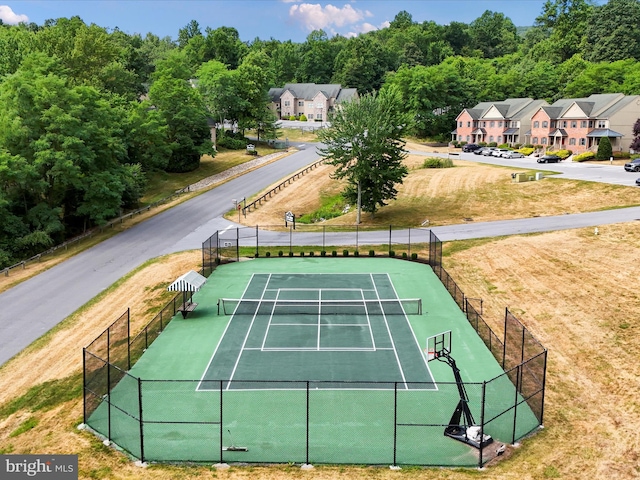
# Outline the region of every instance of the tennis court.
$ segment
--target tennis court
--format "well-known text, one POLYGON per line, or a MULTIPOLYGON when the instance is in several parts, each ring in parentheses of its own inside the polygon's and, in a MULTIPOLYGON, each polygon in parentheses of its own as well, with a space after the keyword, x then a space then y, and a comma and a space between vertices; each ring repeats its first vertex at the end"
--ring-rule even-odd
POLYGON ((481 420, 485 402, 492 401, 486 414, 495 416, 486 430, 497 440, 510 437, 516 419, 525 433, 539 424, 527 405, 508 411, 518 394, 507 377, 495 391, 485 391, 481 383, 505 374, 454 300, 428 265, 389 258, 270 258, 224 264, 214 270, 204 287, 193 296, 199 307, 185 319, 176 315, 90 418, 89 424, 99 432, 111 431, 109 437, 137 457, 165 461, 190 461, 201 462, 398 464, 477 466, 478 450, 442 435, 460 398, 450 366, 437 361, 426 362, 427 337, 451 330, 452 351, 462 372, 474 417, 481 420), (234 449, 241 444, 247 451, 234 449))

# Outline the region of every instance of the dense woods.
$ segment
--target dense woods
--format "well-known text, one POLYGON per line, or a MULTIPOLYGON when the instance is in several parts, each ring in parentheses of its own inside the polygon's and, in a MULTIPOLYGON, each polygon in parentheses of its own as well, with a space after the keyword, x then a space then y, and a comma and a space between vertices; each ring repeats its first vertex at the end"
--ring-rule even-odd
MULTIPOLYGON (((146 174, 156 170, 179 172, 196 170, 203 154, 215 155, 207 122, 233 121, 240 130, 252 128, 274 132, 267 126, 275 120, 268 111, 267 89, 289 82, 339 83, 365 94, 392 88, 398 91, 410 122, 413 136, 448 139, 458 111, 482 101, 526 96, 550 101, 599 93, 640 94, 640 0, 611 0, 600 7, 588 0, 547 0, 541 12, 531 12, 531 27, 514 26, 507 13, 487 11, 469 24, 453 22, 447 25, 414 21, 410 12, 400 11, 388 27, 352 38, 330 37, 323 30, 311 32, 303 43, 265 39, 242 40, 233 27, 201 28, 196 19, 177 31, 176 41, 151 34, 135 35, 86 24, 78 17, 49 20, 43 24, 0 25, 0 267, 33 254, 135 207, 144 192, 146 174)), ((237 139, 231 137, 226 145, 237 146, 237 139)), ((225 137, 219 133, 220 145, 225 145, 225 137)))

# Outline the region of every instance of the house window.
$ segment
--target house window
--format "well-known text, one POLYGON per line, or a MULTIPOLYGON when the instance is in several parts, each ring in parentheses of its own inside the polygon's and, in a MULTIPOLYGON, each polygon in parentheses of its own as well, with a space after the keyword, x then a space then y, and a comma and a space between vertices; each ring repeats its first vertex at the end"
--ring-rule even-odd
POLYGON ((493 121, 491 121, 490 124, 490 128, 493 128, 495 126, 495 122, 493 121))
POLYGON ((538 143, 538 139, 537 137, 533 137, 532 142, 534 145, 538 143))
POLYGON ((577 121, 572 121, 571 124, 571 128, 577 128, 577 121))
POLYGON ((542 145, 546 145, 547 143, 547 138, 545 137, 544 136, 541 140, 542 145))
POLYGON ((502 121, 499 121, 498 123, 498 127, 502 127, 503 125, 502 126, 502 121))
POLYGON ((467 123, 467 127, 471 127, 471 123, 469 120, 467 123))
POLYGON ((323 103, 321 102, 317 102, 316 104, 316 108, 321 109, 323 108, 323 103))
POLYGON ((548 123, 547 121, 543 121, 542 123, 542 127, 544 128, 548 128, 548 123))
POLYGON ((562 121, 562 128, 566 128, 568 123, 566 122, 568 121, 562 121))
POLYGON ((494 141, 494 137, 492 136, 490 136, 489 141, 492 142, 494 141))
POLYGON ((539 124, 540 125, 539 121, 534 121, 533 127, 535 128, 539 128, 539 124))
POLYGON ((464 122, 460 121, 458 126, 461 127, 463 127, 463 123, 464 122))
POLYGON ((308 102, 307 104, 307 108, 313 108, 313 104, 312 102, 308 102))
POLYGON ((500 143, 502 142, 502 136, 498 136, 497 138, 497 142, 500 143))
POLYGON ((569 141, 569 145, 576 145, 576 139, 574 138, 570 138, 569 141))
POLYGON ((583 120, 580 124, 581 128, 586 128, 587 126, 587 121, 583 120))
POLYGON ((591 128, 593 128, 594 124, 594 123, 591 119, 588 123, 588 127, 591 128))
POLYGON ((309 119, 313 119, 314 117, 314 115, 313 114, 309 114, 308 117, 309 119))
POLYGON ((580 138, 580 142, 578 143, 582 146, 585 146, 586 144, 586 139, 584 138, 580 138))
POLYGON ((466 141, 469 142, 470 141, 470 137, 468 134, 466 137, 466 141))
POLYGON ((288 100, 284 101, 284 105, 285 107, 289 107, 290 106, 290 102, 291 101, 288 100))
POLYGON ((486 121, 483 121, 482 123, 482 127, 486 127, 486 121))
POLYGON ((298 101, 298 106, 300 107, 304 107, 304 101, 298 101))
POLYGON ((550 126, 551 128, 555 128, 556 126, 556 121, 551 121, 550 126))
POLYGON ((598 120, 597 124, 597 128, 607 128, 605 120, 598 120))

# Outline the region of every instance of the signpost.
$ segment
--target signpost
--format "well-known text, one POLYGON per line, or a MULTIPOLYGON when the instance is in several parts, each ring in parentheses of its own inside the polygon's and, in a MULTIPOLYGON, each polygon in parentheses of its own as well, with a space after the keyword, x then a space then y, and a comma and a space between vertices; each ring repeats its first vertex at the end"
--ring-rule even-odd
POLYGON ((296 227, 295 220, 295 214, 294 214, 290 211, 289 211, 285 213, 285 227, 288 227, 288 223, 290 222, 293 223, 293 229, 297 228, 296 227))

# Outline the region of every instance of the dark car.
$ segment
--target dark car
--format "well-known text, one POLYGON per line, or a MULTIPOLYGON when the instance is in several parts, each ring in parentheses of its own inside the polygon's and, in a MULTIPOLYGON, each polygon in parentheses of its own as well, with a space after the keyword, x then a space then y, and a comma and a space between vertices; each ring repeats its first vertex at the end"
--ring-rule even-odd
POLYGON ((462 147, 462 151, 465 152, 473 152, 481 148, 481 146, 473 143, 469 143, 471 144, 466 144, 462 147))
POLYGON ((640 186, 640 178, 636 179, 636 185, 639 186, 640 186))
POLYGON ((635 158, 637 159, 632 160, 624 165, 625 172, 626 171, 640 172, 640 158, 635 158))
POLYGON ((556 163, 562 161, 561 157, 551 154, 549 155, 545 155, 541 157, 540 156, 537 160, 538 163, 556 163))
POLYGON ((472 152, 476 155, 482 155, 484 152, 485 151, 490 149, 487 147, 482 147, 472 152))

